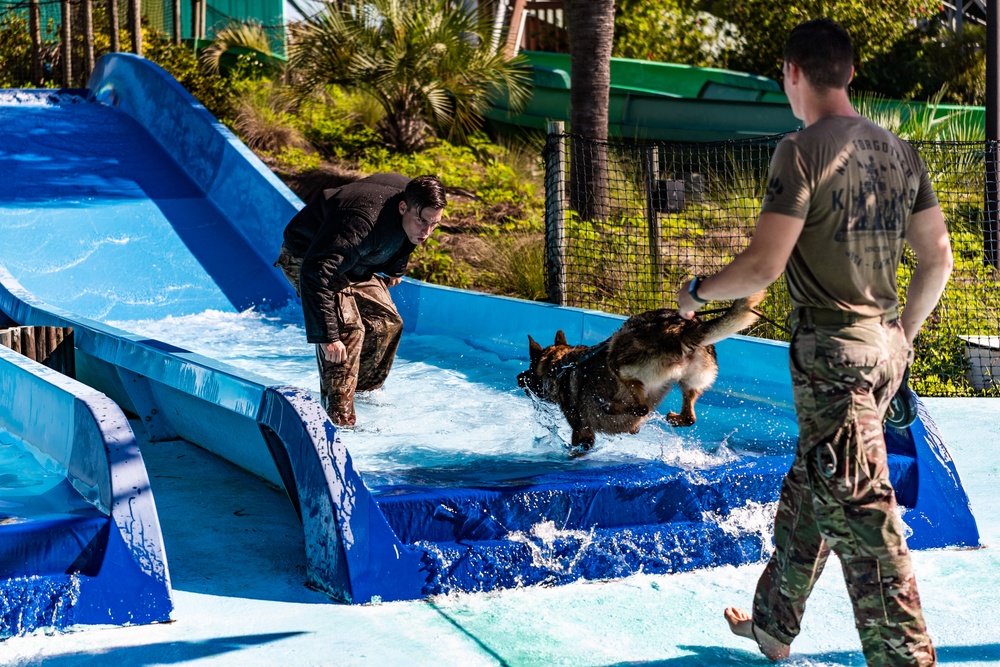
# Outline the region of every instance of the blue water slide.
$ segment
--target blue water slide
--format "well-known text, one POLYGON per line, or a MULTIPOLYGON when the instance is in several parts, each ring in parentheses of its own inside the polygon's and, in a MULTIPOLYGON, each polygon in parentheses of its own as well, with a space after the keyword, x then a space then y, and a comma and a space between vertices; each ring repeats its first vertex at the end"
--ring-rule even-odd
POLYGON ((0 639, 44 628, 67 628, 74 625, 139 624, 168 621, 172 607, 169 576, 156 509, 142 457, 125 415, 106 395, 0 345, 0 442, 15 438, 20 457, 3 457, 8 466, 0 475, 0 639))
MULTIPOLYGON (((302 204, 268 169, 160 68, 134 55, 103 56, 86 91, 0 91, 0 169, 11 177, 0 182, 0 231, 11 243, 0 246, 0 311, 19 324, 69 326, 75 329, 77 378, 108 395, 143 424, 151 440, 184 438, 284 488, 302 520, 310 581, 335 598, 353 602, 418 598, 439 593, 609 577, 759 561, 768 536, 729 521, 746 508, 775 502, 795 444, 786 345, 736 336, 717 345, 721 374, 706 405, 738 415, 754 432, 753 449, 725 464, 693 471, 657 460, 539 465, 500 460, 451 478, 415 475, 412 484, 368 485, 317 401, 305 391, 245 372, 172 345, 117 329, 106 321, 183 315, 213 309, 235 312, 251 307, 276 312, 295 300, 292 290, 272 265, 285 223, 302 204), (559 530, 540 537, 544 524, 559 530)), ((621 325, 621 317, 446 288, 407 279, 393 291, 408 333, 447 336, 507 359, 527 359, 527 334, 543 339, 562 328, 573 343, 598 343, 621 325)), ((976 546, 980 540, 961 482, 927 413, 905 433, 890 433, 890 469, 917 547, 976 546)))

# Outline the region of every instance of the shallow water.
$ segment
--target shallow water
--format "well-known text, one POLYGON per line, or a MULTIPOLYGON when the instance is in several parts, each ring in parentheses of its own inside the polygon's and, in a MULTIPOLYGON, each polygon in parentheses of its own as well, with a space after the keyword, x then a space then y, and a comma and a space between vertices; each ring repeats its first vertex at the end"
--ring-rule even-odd
MULTIPOLYGON (((388 382, 378 390, 357 395, 358 427, 340 432, 356 464, 371 486, 432 481, 468 482, 475 478, 477 464, 489 461, 491 479, 508 474, 512 479, 543 470, 607 464, 613 462, 658 460, 692 470, 724 464, 741 455, 790 452, 797 430, 791 411, 717 392, 708 392, 699 403, 699 424, 682 430, 670 426, 658 413, 635 436, 599 436, 596 449, 584 458, 568 460, 569 427, 556 407, 528 397, 516 384, 516 375, 526 367, 526 360, 506 360, 454 338, 405 333, 388 382)), ((319 383, 313 346, 307 343, 301 319, 289 314, 267 315, 250 310, 239 313, 210 310, 198 314, 151 320, 111 321, 112 326, 155 338, 282 383, 301 387, 318 395, 319 383)), ((675 391, 664 401, 664 410, 679 409, 680 395, 675 391)))
POLYGON ((9 506, 13 497, 26 495, 34 492, 26 490, 35 487, 43 487, 62 476, 60 473, 48 469, 28 451, 26 444, 20 438, 0 429, 0 468, 3 472, 0 476, 0 514, 9 506))
MULTIPOLYGON (((58 464, 13 434, 0 429, 0 524, 20 523, 32 517, 66 513, 75 510, 91 510, 91 505, 72 485, 58 464)), ((96 502, 96 491, 85 489, 90 498, 96 502)))

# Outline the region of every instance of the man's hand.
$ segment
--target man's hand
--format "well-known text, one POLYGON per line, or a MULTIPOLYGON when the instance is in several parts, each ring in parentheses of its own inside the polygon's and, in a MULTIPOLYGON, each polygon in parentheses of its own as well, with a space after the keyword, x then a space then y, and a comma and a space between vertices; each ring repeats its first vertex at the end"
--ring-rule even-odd
POLYGON ((334 341, 336 342, 321 344, 323 351, 324 358, 329 362, 334 363, 344 363, 348 358, 346 347, 341 341, 334 341))
POLYGON ((691 279, 681 284, 676 295, 678 306, 678 312, 682 318, 689 320, 693 318, 696 311, 704 305, 694 300, 688 291, 691 281, 691 279))
POLYGON ((401 277, 382 276, 386 286, 390 288, 400 284, 401 280, 401 277))

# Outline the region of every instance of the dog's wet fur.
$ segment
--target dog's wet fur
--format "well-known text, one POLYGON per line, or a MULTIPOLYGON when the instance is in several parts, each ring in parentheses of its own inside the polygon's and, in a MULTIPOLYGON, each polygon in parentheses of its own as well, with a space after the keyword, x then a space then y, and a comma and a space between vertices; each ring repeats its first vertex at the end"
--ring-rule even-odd
POLYGON ((517 377, 519 386, 545 400, 559 405, 572 430, 571 454, 580 455, 594 447, 596 433, 637 433, 675 384, 680 386, 683 398, 680 412, 669 412, 666 417, 673 426, 690 426, 696 422, 695 402, 716 380, 718 367, 714 344, 749 327, 760 318, 755 309, 765 297, 762 291, 750 297, 737 300, 721 315, 713 319, 684 319, 674 309, 657 309, 632 316, 607 340, 595 346, 570 346, 562 329, 557 332, 554 344, 544 348, 529 335, 530 366, 517 377))

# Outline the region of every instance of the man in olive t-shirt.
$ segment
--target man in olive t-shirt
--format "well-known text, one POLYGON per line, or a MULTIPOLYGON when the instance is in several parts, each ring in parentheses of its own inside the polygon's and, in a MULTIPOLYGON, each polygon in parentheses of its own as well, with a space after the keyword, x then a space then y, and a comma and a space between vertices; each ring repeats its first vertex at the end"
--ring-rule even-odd
POLYGON ((897 308, 897 270, 902 254, 906 226, 911 215, 938 205, 923 163, 912 147, 898 137, 860 116, 828 115, 780 142, 772 158, 767 190, 761 210, 805 220, 804 225, 784 271, 793 306, 847 311, 865 316, 881 315, 897 308))
POLYGON ((784 55, 784 87, 794 114, 806 128, 782 139, 772 159, 766 195, 751 244, 718 274, 686 282, 677 292, 678 310, 689 319, 706 301, 746 297, 769 285, 784 272, 793 303, 790 363, 799 437, 795 458, 782 486, 775 519, 773 553, 757 585, 751 613, 731 606, 724 613, 733 633, 754 640, 763 654, 773 660, 786 658, 798 633, 806 602, 832 551, 839 555, 865 657, 869 665, 936 665, 936 652, 927 632, 895 497, 888 475, 883 419, 911 358, 913 339, 942 294, 953 264, 946 227, 922 161, 907 144, 854 112, 847 89, 854 70, 850 36, 835 22, 822 18, 796 26, 788 38, 784 55), (918 258, 906 295, 906 308, 898 314, 896 277, 905 239, 918 258))

